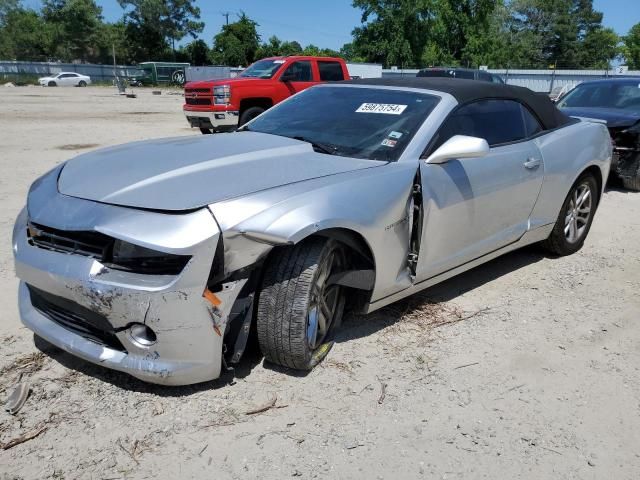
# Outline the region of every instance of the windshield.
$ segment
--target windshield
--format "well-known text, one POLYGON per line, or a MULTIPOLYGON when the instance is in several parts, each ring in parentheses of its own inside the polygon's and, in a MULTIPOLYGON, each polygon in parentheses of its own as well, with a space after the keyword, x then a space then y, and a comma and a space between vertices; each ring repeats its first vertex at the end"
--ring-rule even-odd
POLYGON ((295 138, 313 143, 317 151, 337 155, 366 159, 390 161, 397 160, 416 132, 439 101, 438 97, 431 95, 392 89, 321 86, 308 89, 266 112, 245 127, 247 130, 295 138))
POLYGON ((286 61, 277 59, 269 59, 256 62, 240 73, 240 77, 260 78, 267 79, 272 78, 284 62, 286 61))
POLYGON ((619 83, 619 82, 582 84, 578 86, 564 97, 558 104, 559 108, 585 107, 598 108, 610 108, 628 110, 626 111, 640 112, 640 79, 639 81, 619 83))

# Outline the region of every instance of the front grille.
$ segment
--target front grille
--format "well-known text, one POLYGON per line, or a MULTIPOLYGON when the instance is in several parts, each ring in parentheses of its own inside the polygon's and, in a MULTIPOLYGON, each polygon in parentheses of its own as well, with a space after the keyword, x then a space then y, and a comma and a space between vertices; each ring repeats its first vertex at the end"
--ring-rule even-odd
POLYGON ((213 89, 209 88, 187 88, 189 89, 185 89, 185 94, 194 93, 211 93, 213 89))
POLYGON ((47 293, 27 284, 29 290, 32 304, 38 311, 55 323, 70 331, 98 344, 119 351, 126 352, 126 350, 116 335, 116 331, 104 316, 94 311, 88 309, 70 300, 47 293))
POLYGON ((99 259, 104 259, 113 243, 113 238, 97 232, 83 231, 64 231, 40 225, 34 223, 30 223, 28 228, 29 242, 41 248, 63 253, 72 253, 99 259))
POLYGON ((213 99, 209 98, 186 98, 186 104, 189 105, 211 105, 213 99))

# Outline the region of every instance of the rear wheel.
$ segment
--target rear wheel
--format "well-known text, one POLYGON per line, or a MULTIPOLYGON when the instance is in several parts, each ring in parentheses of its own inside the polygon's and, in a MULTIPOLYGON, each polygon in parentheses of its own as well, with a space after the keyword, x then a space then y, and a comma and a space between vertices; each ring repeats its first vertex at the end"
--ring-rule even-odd
POLYGON ((241 115, 239 121, 239 126, 241 126, 248 122, 259 115, 265 111, 265 109, 261 107, 250 107, 245 110, 241 115))
POLYGON ((563 205, 553 230, 548 239, 543 242, 543 246, 552 253, 563 256, 577 252, 582 247, 590 229, 598 202, 599 193, 595 177, 591 173, 586 173, 579 178, 572 187, 563 205))
POLYGON ((83 80, 81 80, 78 84, 79 87, 86 87, 87 85, 87 83, 83 80))
POLYGON ((640 174, 632 177, 622 177, 622 181, 624 188, 633 191, 640 191, 640 174))
POLYGON ((319 237, 309 239, 295 246, 286 248, 274 253, 265 268, 264 278, 258 301, 257 324, 258 339, 261 350, 267 360, 283 366, 309 371, 325 357, 333 345, 333 336, 341 321, 344 308, 344 295, 341 286, 329 283, 331 275, 344 269, 345 261, 344 253, 339 243, 333 240, 319 237))

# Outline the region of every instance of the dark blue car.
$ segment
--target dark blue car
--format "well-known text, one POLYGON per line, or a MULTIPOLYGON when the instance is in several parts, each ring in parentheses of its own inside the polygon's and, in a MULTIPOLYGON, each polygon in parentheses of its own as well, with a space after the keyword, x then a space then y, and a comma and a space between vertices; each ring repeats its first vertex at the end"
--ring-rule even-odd
POLYGON ((636 191, 640 191, 640 77, 633 78, 608 79, 585 82, 580 84, 559 100, 558 107, 569 116, 592 118, 605 121, 609 130, 614 147, 614 153, 612 161, 612 170, 622 181, 625 188, 636 191))

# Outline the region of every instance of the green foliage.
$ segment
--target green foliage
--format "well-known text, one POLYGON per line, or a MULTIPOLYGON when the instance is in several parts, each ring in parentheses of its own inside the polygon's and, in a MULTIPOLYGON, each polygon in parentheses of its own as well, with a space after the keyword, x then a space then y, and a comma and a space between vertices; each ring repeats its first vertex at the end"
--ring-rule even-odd
POLYGON ((118 0, 119 5, 126 11, 126 34, 133 42, 132 55, 137 59, 155 60, 170 59, 168 53, 169 48, 175 52, 175 42, 179 41, 188 35, 195 39, 204 27, 204 23, 198 21, 200 17, 200 9, 194 5, 194 0, 118 0))
POLYGON ((43 0, 42 18, 51 30, 52 34, 50 41, 49 54, 54 57, 66 61, 78 60, 87 61, 97 61, 99 54, 98 46, 102 29, 102 8, 97 5, 94 0, 43 0))
POLYGON ((206 42, 200 39, 193 41, 181 48, 177 54, 176 61, 187 62, 194 66, 203 66, 208 64, 210 50, 206 42))
POLYGON ((210 63, 234 66, 247 65, 263 57, 295 55, 340 56, 352 62, 374 62, 407 68, 441 65, 477 67, 484 64, 496 68, 548 68, 555 65, 559 68, 607 68, 613 59, 623 56, 630 68, 640 68, 640 24, 635 25, 622 40, 611 29, 602 27, 602 14, 593 9, 593 0, 352 0, 353 5, 362 11, 362 24, 353 29, 353 41, 344 45, 339 52, 313 45, 303 46, 296 41, 281 40, 275 36, 262 43, 257 30, 258 24, 242 12, 236 22, 224 26, 214 38, 211 50, 204 40, 195 40, 204 27, 195 0, 117 0, 124 12, 123 21, 105 23, 96 0, 42 0, 42 9, 25 9, 20 0, 0 0, 0 58, 23 60, 51 60, 111 63, 113 49, 119 63, 134 63, 151 60, 176 60, 198 65, 210 63), (194 40, 177 48, 176 44, 189 36, 194 40))
POLYGON ((52 40, 52 30, 37 12, 29 9, 16 8, 8 10, 3 13, 3 24, 0 29, 0 58, 15 60, 33 60, 44 61, 49 59, 49 50, 52 40))
POLYGON ((592 0, 354 0, 353 5, 362 10, 362 26, 353 30, 354 42, 345 50, 351 58, 361 58, 388 66, 413 67, 440 65, 458 65, 476 67, 483 64, 495 67, 546 68, 553 64, 563 68, 606 68, 619 54, 618 39, 614 31, 602 27, 602 14, 593 9, 592 0))
POLYGON ((243 12, 239 17, 238 21, 223 26, 221 32, 214 37, 214 42, 210 57, 213 64, 235 66, 246 66, 254 62, 257 53, 260 47, 260 37, 257 32, 256 28, 258 24, 252 20, 243 12))
POLYGON ((631 69, 640 69, 640 23, 636 23, 630 30, 627 35, 623 38, 624 44, 622 48, 622 53, 624 57, 626 65, 631 69))

